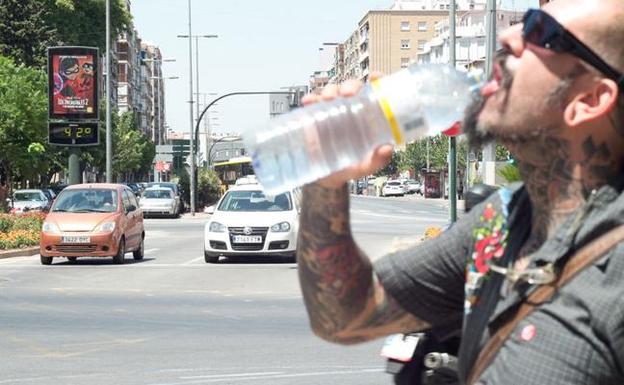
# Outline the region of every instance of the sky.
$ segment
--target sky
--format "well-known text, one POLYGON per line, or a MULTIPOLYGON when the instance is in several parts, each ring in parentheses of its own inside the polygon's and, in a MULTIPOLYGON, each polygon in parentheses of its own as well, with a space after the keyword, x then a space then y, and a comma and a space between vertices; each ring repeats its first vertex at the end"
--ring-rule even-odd
MULTIPOLYGON (((279 91, 281 87, 308 84, 309 77, 320 65, 318 48, 325 42, 344 42, 355 29, 360 19, 371 9, 388 9, 393 0, 220 0, 191 0, 191 26, 193 35, 218 35, 218 38, 199 38, 199 92, 222 94, 241 91, 279 91)), ((178 38, 179 34, 188 34, 188 0, 132 0, 131 10, 135 26, 142 40, 160 47, 164 59, 171 58, 176 61, 162 63, 164 77, 178 76, 179 79, 165 79, 165 99, 166 123, 176 132, 190 132, 189 91, 189 56, 188 39, 178 38)), ((269 117, 269 96, 255 96, 235 96, 224 99, 210 109, 211 129, 216 132, 241 132, 263 124, 269 117)), ((521 10, 537 5, 538 0, 503 0, 503 8, 521 10)), ((195 93, 195 39, 193 39, 193 88, 195 93)), ((200 103, 205 99, 209 102, 218 96, 200 96, 200 103)))

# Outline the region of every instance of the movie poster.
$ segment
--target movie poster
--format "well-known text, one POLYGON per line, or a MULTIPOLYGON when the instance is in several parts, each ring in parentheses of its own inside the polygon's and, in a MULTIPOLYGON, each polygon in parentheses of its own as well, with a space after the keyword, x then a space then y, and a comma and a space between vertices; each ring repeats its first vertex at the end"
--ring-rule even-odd
POLYGON ((51 119, 98 119, 98 48, 76 47, 50 47, 48 51, 49 97, 49 114, 51 119))

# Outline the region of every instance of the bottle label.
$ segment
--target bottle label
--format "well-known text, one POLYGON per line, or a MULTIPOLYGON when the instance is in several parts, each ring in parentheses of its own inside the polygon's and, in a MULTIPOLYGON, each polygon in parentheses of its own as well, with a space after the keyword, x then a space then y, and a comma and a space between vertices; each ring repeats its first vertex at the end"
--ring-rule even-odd
POLYGON ((419 81, 406 69, 389 76, 372 81, 371 85, 376 93, 380 105, 391 127, 396 143, 401 144, 407 141, 424 137, 428 134, 428 124, 421 106, 421 93, 422 82, 419 81))
POLYGON ((379 78, 371 82, 372 87, 378 95, 378 101, 383 112, 387 120, 390 125, 394 139, 397 144, 403 144, 403 136, 391 106, 388 101, 385 95, 379 78))

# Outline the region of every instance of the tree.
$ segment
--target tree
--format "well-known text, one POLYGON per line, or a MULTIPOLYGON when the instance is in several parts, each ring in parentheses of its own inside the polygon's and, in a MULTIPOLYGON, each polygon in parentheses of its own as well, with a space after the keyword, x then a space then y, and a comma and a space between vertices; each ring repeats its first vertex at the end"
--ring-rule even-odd
POLYGON ((46 46, 55 45, 57 39, 57 32, 52 25, 48 24, 50 13, 49 7, 42 6, 42 2, 38 0, 2 0, 0 4, 0 54, 13 58, 17 63, 32 66, 43 67, 46 62, 46 46))
POLYGON ((9 184, 13 177, 23 181, 29 180, 35 183, 40 182, 39 177, 42 169, 47 169, 52 156, 46 155, 47 146, 47 95, 46 91, 47 79, 45 72, 41 70, 28 67, 22 64, 17 66, 10 58, 0 56, 0 167, 5 175, 9 178, 9 184))
POLYGON ((200 168, 198 172, 197 199, 197 203, 198 207, 206 206, 215 202, 218 200, 220 192, 220 181, 216 172, 212 169, 200 168))
MULTIPOLYGON (((105 0, 1 0, 0 5, 0 54, 13 58, 16 63, 29 66, 44 67, 47 61, 46 50, 47 46, 66 45, 97 46, 102 53, 105 48, 105 0)), ((112 39, 131 27, 132 20, 123 0, 112 0, 111 5, 111 35, 112 39)))
POLYGON ((126 180, 134 180, 141 169, 145 170, 147 160, 147 167, 151 166, 155 153, 155 147, 137 127, 136 120, 133 112, 126 112, 121 114, 113 114, 113 149, 112 168, 117 180, 121 179, 126 180))

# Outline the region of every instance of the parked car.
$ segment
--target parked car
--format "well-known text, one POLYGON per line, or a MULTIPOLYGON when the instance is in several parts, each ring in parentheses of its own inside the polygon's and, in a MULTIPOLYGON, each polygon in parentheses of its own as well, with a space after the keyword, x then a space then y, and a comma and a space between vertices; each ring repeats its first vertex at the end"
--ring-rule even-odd
POLYGON ((174 196, 177 202, 178 210, 178 215, 184 211, 184 203, 181 198, 182 192, 180 187, 177 183, 169 182, 150 182, 147 184, 147 188, 159 187, 163 187, 171 189, 174 193, 174 196))
POLYGON ((20 189, 13 192, 13 199, 8 198, 7 200, 11 208, 11 212, 18 214, 24 212, 35 210, 42 211, 48 211, 53 201, 44 191, 40 189, 20 189))
POLYGON ((406 179, 402 181, 402 183, 405 188, 407 193, 410 194, 418 194, 423 195, 423 191, 421 183, 413 179, 406 179))
POLYGON ((162 215, 176 217, 179 215, 179 211, 178 202, 175 198, 174 192, 170 188, 162 187, 152 187, 144 190, 141 196, 139 203, 145 217, 153 215, 162 215))
POLYGON ((295 258, 299 210, 298 195, 296 191, 287 192, 273 196, 265 195, 259 184, 245 184, 232 187, 227 191, 214 208, 207 211, 212 214, 210 221, 205 225, 204 240, 204 254, 206 263, 216 263, 221 256, 228 257, 260 257, 265 256, 291 258, 295 258))
POLYGON ((404 196, 406 192, 406 190, 401 181, 397 180, 388 180, 384 185, 382 188, 382 195, 385 196, 404 196))
POLYGON ((135 196, 140 197, 141 194, 143 190, 139 183, 135 183, 127 182, 123 184, 127 185, 131 190, 132 190, 135 195, 135 196))
POLYGON ((129 187, 119 184, 92 183, 94 184, 81 184, 69 186, 60 193, 46 217, 42 227, 40 246, 41 264, 50 265, 55 257, 65 257, 74 262, 79 257, 112 257, 115 264, 122 264, 125 260, 125 254, 131 251, 135 260, 141 260, 144 256, 144 244, 145 232, 143 222, 143 215, 133 192, 129 187))

